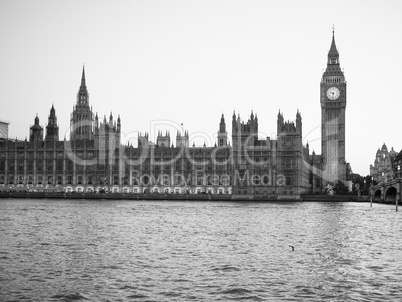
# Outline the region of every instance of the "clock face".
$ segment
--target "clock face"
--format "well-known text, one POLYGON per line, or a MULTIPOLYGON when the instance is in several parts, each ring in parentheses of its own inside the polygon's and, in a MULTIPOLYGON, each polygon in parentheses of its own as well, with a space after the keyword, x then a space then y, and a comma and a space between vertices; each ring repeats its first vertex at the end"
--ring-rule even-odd
POLYGON ((340 92, 338 88, 336 87, 332 87, 327 90, 327 96, 330 100, 334 100, 338 99, 339 95, 340 97, 340 92))

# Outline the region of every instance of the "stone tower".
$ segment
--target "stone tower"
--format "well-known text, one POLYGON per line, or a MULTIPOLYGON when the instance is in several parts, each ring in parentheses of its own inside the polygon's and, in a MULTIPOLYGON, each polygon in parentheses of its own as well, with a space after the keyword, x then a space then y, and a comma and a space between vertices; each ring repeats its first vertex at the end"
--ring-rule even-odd
POLYGON ((45 140, 48 141, 58 141, 59 139, 59 128, 57 124, 57 118, 55 114, 55 110, 53 104, 52 107, 50 111, 50 114, 48 118, 48 123, 46 127, 46 135, 45 140))
POLYGON ((345 139, 345 121, 346 99, 346 83, 345 78, 340 66, 339 57, 335 42, 334 31, 333 32, 331 46, 328 55, 327 67, 322 77, 320 85, 321 121, 321 132, 323 168, 323 183, 335 182, 339 181, 346 182, 345 139))
POLYGON ((248 119, 247 123, 241 121, 239 114, 236 120, 236 114, 233 112, 232 123, 232 141, 233 145, 232 147, 233 155, 232 159, 233 169, 233 190, 239 194, 253 194, 254 190, 247 181, 236 181, 239 179, 247 179, 249 175, 254 173, 254 159, 251 158, 258 140, 258 118, 251 112, 250 118, 248 119))
POLYGON ((285 121, 282 113, 278 112, 277 127, 277 172, 285 176, 285 184, 284 188, 285 190, 287 185, 289 192, 291 188, 293 188, 292 193, 298 193, 300 187, 306 186, 306 184, 303 178, 302 167, 303 169, 303 160, 302 129, 302 118, 298 109, 297 111, 295 121, 285 121))
POLYGON ((232 136, 233 148, 235 148, 234 152, 238 151, 247 146, 254 146, 256 141, 258 138, 258 117, 254 115, 252 111, 249 120, 245 123, 240 121, 240 114, 237 118, 234 111, 232 119, 232 136))
POLYGON ((85 73, 84 67, 83 67, 81 83, 77 96, 77 100, 76 104, 73 108, 73 112, 71 113, 70 130, 70 140, 84 140, 93 138, 93 127, 94 119, 92 109, 89 105, 89 94, 86 86, 85 73))
POLYGON ((178 131, 176 137, 176 146, 177 148, 181 148, 183 147, 188 148, 189 146, 189 136, 188 131, 184 131, 184 135, 180 134, 182 133, 178 131))
POLYGON ((164 136, 162 133, 162 131, 158 131, 157 142, 157 146, 162 147, 170 148, 169 147, 171 146, 170 141, 171 141, 170 136, 170 134, 167 130, 164 136))
POLYGON ((37 114, 34 120, 34 125, 30 127, 30 139, 29 139, 31 142, 36 141, 43 141, 43 127, 39 125, 39 118, 37 114))
POLYGON ((218 145, 219 147, 228 145, 227 144, 227 137, 226 126, 224 116, 222 113, 221 120, 219 125, 218 140, 218 145))

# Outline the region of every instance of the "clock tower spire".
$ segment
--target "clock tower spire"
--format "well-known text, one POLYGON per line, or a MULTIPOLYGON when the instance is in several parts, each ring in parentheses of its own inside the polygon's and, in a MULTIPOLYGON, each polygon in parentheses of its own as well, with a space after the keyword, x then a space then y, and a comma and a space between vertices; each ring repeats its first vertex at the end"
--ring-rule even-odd
POLYGON ((322 145, 323 171, 324 185, 330 182, 335 183, 338 181, 346 182, 345 138, 345 121, 346 99, 346 82, 343 71, 340 66, 339 55, 335 42, 334 28, 332 34, 332 40, 329 52, 328 51, 327 67, 322 77, 320 85, 320 100, 322 112, 321 119, 321 137, 322 145))

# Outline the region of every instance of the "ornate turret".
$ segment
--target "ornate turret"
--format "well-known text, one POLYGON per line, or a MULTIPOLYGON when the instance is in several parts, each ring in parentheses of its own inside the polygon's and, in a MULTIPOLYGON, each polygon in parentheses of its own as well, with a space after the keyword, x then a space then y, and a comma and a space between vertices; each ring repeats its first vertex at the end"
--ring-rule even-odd
POLYGON ((139 148, 143 148, 148 147, 149 143, 149 137, 148 133, 145 133, 143 136, 140 132, 139 134, 138 137, 138 146, 139 148))
POLYGON ((169 148, 171 145, 170 132, 166 131, 164 136, 162 132, 163 131, 158 131, 157 142, 156 141, 157 146, 162 147, 164 147, 169 148))
POLYGON ((287 134, 292 134, 292 135, 296 134, 302 136, 302 120, 300 112, 299 113, 299 109, 296 114, 296 121, 289 121, 285 122, 284 119, 283 114, 279 112, 278 114, 277 127, 277 135, 279 136, 287 134))
POLYGON ((300 134, 302 137, 302 118, 300 113, 298 109, 297 111, 296 118, 296 128, 297 130, 300 134))
POLYGON ((55 114, 55 110, 53 105, 52 105, 48 119, 48 123, 46 127, 46 135, 45 140, 48 141, 58 141, 59 139, 59 128, 57 124, 57 118, 55 114))
POLYGON ((258 139, 258 119, 255 119, 252 111, 250 117, 246 123, 241 121, 239 114, 237 120, 233 119, 232 124, 232 142, 234 148, 240 149, 246 145, 250 146, 254 146, 255 143, 258 139))
POLYGON ((98 118, 96 113, 95 120, 95 131, 97 139, 105 141, 105 142, 111 139, 113 140, 113 146, 119 147, 118 146, 120 145, 121 137, 121 122, 120 117, 118 117, 117 122, 113 120, 113 116, 110 112, 109 121, 107 121, 106 116, 107 115, 104 115, 103 122, 100 122, 98 128, 98 118))
POLYGON ((187 129, 182 136, 178 130, 176 137, 176 147, 180 148, 183 147, 188 148, 189 146, 189 135, 187 129))
POLYGON ((219 132, 226 132, 226 126, 224 116, 222 113, 219 129, 219 132))
POLYGON ((279 110, 277 118, 277 133, 278 135, 282 132, 282 130, 284 123, 284 119, 283 114, 279 111, 281 110, 279 110))
POLYGON ((37 114, 34 120, 34 126, 33 124, 30 128, 30 141, 43 141, 43 127, 39 125, 39 118, 37 114))
POLYGON ((99 118, 97 112, 95 116, 94 132, 97 134, 99 133, 99 118))
MULTIPOLYGON (((221 120, 219 125, 218 140, 218 145, 219 147, 228 145, 227 144, 227 137, 226 126, 224 116, 222 113, 221 120)), ((235 118, 235 115, 234 116, 235 118)))
POLYGON ((232 132, 238 131, 237 130, 237 124, 235 111, 233 112, 232 121, 232 132))

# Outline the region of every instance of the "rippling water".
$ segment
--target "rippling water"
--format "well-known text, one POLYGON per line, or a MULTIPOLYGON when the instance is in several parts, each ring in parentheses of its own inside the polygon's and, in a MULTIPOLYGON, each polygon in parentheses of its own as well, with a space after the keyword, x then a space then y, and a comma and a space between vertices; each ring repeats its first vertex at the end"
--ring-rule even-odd
POLYGON ((389 205, 350 203, 243 203, 104 201, 74 200, 0 200, 0 300, 91 301, 271 301, 402 301, 402 214, 389 205), (288 245, 294 246, 294 252, 288 245))

